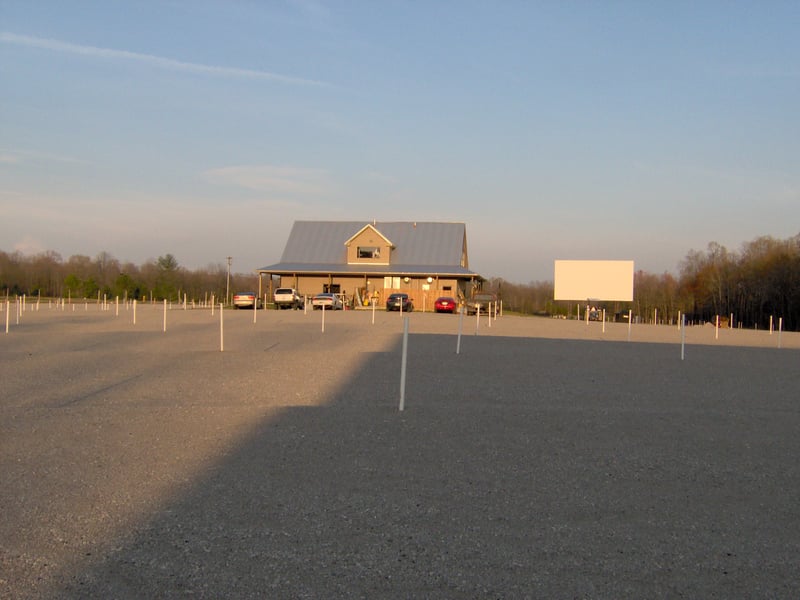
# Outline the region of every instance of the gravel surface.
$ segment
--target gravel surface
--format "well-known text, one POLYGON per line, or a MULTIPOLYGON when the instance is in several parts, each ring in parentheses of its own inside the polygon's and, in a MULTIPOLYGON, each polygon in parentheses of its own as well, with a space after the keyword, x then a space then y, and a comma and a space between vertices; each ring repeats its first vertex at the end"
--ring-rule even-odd
POLYGON ((224 352, 220 352, 219 315, 206 310, 169 310, 165 333, 161 306, 139 306, 135 326, 130 312, 79 307, 25 312, 0 339, 0 598, 605 598, 640 597, 800 598, 800 334, 691 327, 686 330, 685 360, 681 360, 681 331, 671 326, 633 325, 605 324, 505 316, 496 320, 465 318, 457 355, 458 316, 411 313, 405 411, 398 411, 403 318, 397 313, 349 311, 326 314, 323 334, 320 312, 268 311, 224 311, 224 352))

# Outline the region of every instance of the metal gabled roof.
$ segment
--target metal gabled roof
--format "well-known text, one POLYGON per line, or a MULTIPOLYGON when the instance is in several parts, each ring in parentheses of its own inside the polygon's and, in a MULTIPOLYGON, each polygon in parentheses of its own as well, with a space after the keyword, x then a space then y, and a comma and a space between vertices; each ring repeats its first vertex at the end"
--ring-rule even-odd
POLYGON ((400 265, 348 264, 312 263, 288 263, 280 262, 257 270, 277 274, 284 275, 305 274, 318 275, 339 274, 381 276, 424 276, 481 277, 476 273, 464 267, 449 265, 400 265))
POLYGON ((293 226, 279 264, 260 268, 259 271, 309 272, 310 270, 367 273, 373 272, 456 273, 464 275, 478 275, 460 265, 466 243, 466 228, 464 223, 409 222, 319 221, 296 221, 293 226), (372 226, 395 246, 391 254, 390 265, 347 265, 347 252, 345 244, 367 225, 372 226), (286 265, 293 265, 292 269, 285 269, 286 265))

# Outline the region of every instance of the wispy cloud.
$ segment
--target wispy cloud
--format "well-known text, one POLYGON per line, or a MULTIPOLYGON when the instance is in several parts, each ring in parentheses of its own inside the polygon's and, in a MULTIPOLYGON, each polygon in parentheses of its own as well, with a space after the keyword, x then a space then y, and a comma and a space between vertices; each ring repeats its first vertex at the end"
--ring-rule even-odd
POLYGON ((103 59, 136 61, 149 64, 157 68, 216 76, 268 80, 292 85, 323 86, 327 84, 320 81, 257 70, 233 67, 226 67, 181 61, 165 57, 122 50, 80 45, 47 38, 42 38, 6 32, 0 32, 0 42, 22 46, 39 48, 57 52, 75 54, 103 59))
POLYGON ((267 165, 245 165, 219 168, 210 170, 205 173, 206 178, 215 183, 223 183, 258 191, 297 195, 321 195, 330 189, 329 175, 326 171, 313 169, 267 165))
POLYGON ((0 148, 0 163, 18 164, 27 161, 33 160, 59 162, 68 163, 85 164, 85 161, 70 157, 46 153, 25 150, 0 148))
POLYGON ((26 255, 34 255, 45 251, 45 248, 41 242, 29 234, 22 236, 24 237, 13 245, 14 251, 20 252, 26 255))

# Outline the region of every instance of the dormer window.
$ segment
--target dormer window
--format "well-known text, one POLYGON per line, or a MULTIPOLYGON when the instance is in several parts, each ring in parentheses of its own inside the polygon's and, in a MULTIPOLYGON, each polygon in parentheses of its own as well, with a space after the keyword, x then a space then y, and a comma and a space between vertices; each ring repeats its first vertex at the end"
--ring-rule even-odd
POLYGON ((359 246, 357 249, 357 255, 359 259, 380 259, 380 247, 372 246, 359 246))

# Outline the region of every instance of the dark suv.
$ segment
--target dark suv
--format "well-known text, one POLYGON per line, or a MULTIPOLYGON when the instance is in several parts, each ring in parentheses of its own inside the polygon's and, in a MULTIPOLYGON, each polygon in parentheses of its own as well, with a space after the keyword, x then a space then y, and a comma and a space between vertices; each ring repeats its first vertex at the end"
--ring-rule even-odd
POLYGON ((393 293, 387 298, 386 305, 386 311, 398 311, 409 312, 413 311, 413 304, 407 293, 393 293))

